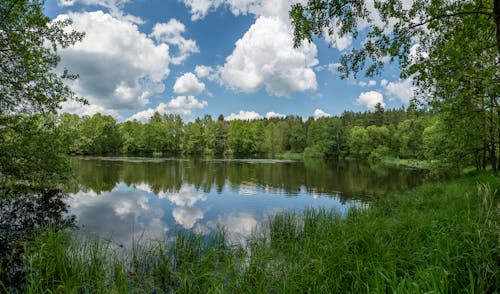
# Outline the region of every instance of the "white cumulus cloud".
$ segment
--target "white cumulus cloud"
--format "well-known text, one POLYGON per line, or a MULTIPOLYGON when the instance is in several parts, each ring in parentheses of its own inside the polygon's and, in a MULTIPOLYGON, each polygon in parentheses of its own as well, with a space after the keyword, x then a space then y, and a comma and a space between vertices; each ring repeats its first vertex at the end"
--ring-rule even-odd
POLYGON ((226 122, 227 121, 238 120, 252 120, 261 119, 262 117, 260 114, 254 111, 250 111, 240 110, 238 114, 232 113, 229 116, 225 117, 226 122))
POLYGON ((254 92, 264 87, 269 94, 277 96, 284 96, 294 92, 301 92, 307 90, 315 90, 317 86, 316 76, 312 68, 318 63, 316 58, 317 50, 315 44, 305 42, 298 48, 293 48, 293 38, 288 24, 276 17, 259 17, 242 38, 236 42, 236 46, 231 55, 227 57, 224 65, 219 68, 220 82, 230 88, 246 92, 254 92))
POLYGON ((254 92, 264 88, 270 95, 279 96, 286 96, 294 92, 302 92, 308 90, 315 90, 317 86, 316 76, 312 68, 318 64, 316 46, 312 43, 305 42, 298 48, 293 48, 293 35, 288 13, 292 4, 297 3, 306 3, 304 0, 204 0, 181 0, 190 11, 192 20, 198 20, 205 17, 209 12, 221 7, 227 8, 235 15, 250 14, 256 17, 256 21, 236 43, 233 51, 226 59, 224 65, 216 68, 215 73, 209 74, 201 67, 199 77, 208 76, 209 80, 217 80, 223 85, 234 90, 245 92, 254 92))
POLYGON ((91 116, 98 113, 105 115, 111 115, 116 119, 121 118, 120 114, 115 110, 109 109, 93 104, 89 104, 85 105, 76 101, 72 100, 68 100, 61 104, 61 113, 67 113, 76 114, 80 116, 91 116))
POLYGON ((285 115, 280 113, 272 112, 267 112, 265 116, 265 118, 269 119, 275 117, 281 118, 285 118, 287 116, 285 115))
POLYGON ((197 65, 194 70, 197 77, 201 79, 202 78, 206 78, 209 80, 215 80, 217 77, 213 67, 201 65, 197 65))
POLYGON ((408 104, 410 100, 414 95, 416 88, 413 84, 413 78, 409 78, 404 80, 399 80, 395 82, 386 82, 385 85, 382 85, 385 89, 388 96, 392 99, 399 99, 402 103, 408 104))
POLYGON ((362 87, 367 87, 367 86, 369 87, 376 86, 376 81, 372 80, 371 80, 367 82, 363 81, 358 82, 358 85, 362 87))
POLYGON ((167 103, 161 103, 155 108, 150 108, 146 110, 138 112, 127 119, 128 120, 136 120, 144 122, 148 121, 152 117, 155 112, 159 112, 161 114, 173 114, 188 115, 192 115, 193 110, 204 109, 208 104, 208 102, 204 100, 202 101, 197 100, 194 96, 178 96, 167 103))
POLYGON ((174 92, 179 95, 197 95, 201 93, 205 90, 205 84, 199 81, 196 76, 192 73, 186 73, 177 79, 173 87, 174 92))
POLYGON ((335 26, 332 30, 332 34, 329 34, 329 32, 327 28, 324 29, 323 34, 325 36, 325 40, 331 47, 336 48, 340 51, 343 51, 347 49, 351 46, 353 38, 350 34, 345 34, 347 35, 340 36, 340 30, 339 28, 335 26))
POLYGON ((77 43, 73 46, 60 50, 61 61, 60 68, 68 68, 79 74, 79 79, 69 84, 77 94, 84 97, 91 103, 107 109, 119 110, 124 109, 132 109, 146 105, 149 101, 150 96, 164 91, 163 79, 169 74, 169 66, 170 60, 168 44, 157 44, 146 35, 140 32, 137 26, 129 21, 119 19, 101 11, 74 13, 58 16, 58 18, 70 17, 74 22, 72 26, 74 30, 86 32, 85 37, 82 42, 77 43))
POLYGON ((63 7, 68 6, 72 6, 78 3, 89 6, 99 6, 107 9, 112 16, 116 18, 138 24, 142 24, 145 22, 139 17, 128 14, 125 14, 123 11, 124 6, 132 0, 58 0, 58 5, 63 7))
POLYGON ((215 10, 221 6, 226 7, 236 16, 241 15, 252 14, 256 16, 278 16, 282 19, 287 19, 290 6, 295 3, 301 3, 305 4, 306 0, 181 0, 190 11, 191 16, 191 20, 195 21, 202 19, 211 11, 215 10))
POLYGON ((314 114, 313 112, 313 117, 316 119, 322 117, 329 117, 332 115, 326 112, 321 109, 315 109, 314 114))
POLYGON ((378 103, 380 103, 384 108, 385 106, 384 99, 382 94, 380 92, 374 91, 370 91, 366 92, 362 92, 359 96, 356 101, 356 104, 367 107, 368 109, 373 110, 378 103))
POLYGON ((172 64, 180 64, 188 57, 192 54, 199 52, 199 48, 194 40, 184 38, 182 35, 185 31, 185 25, 179 21, 175 19, 171 19, 168 23, 158 23, 154 25, 153 30, 150 36, 155 38, 159 42, 177 46, 178 48, 178 52, 177 56, 172 56, 172 64))

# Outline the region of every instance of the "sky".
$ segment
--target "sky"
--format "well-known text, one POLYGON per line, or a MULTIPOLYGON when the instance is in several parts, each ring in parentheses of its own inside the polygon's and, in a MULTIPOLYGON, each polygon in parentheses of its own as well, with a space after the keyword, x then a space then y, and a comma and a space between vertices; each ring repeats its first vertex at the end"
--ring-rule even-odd
MULTIPOLYGON (((412 79, 399 79, 398 64, 387 64, 382 74, 372 79, 361 75, 356 79, 341 80, 336 70, 341 54, 360 44, 361 40, 353 40, 350 36, 315 39, 313 43, 304 42, 299 48, 294 48, 292 28, 288 15, 290 5, 304 0, 46 0, 45 13, 53 19, 72 18, 72 29, 86 32, 85 39, 75 45, 58 51, 61 61, 57 70, 61 71, 65 68, 80 76, 76 81, 68 82, 72 90, 89 101, 88 106, 72 101, 62 104, 62 111, 82 115, 91 115, 97 112, 115 117, 118 121, 137 120, 146 122, 154 112, 180 114, 186 122, 208 114, 215 118, 222 114, 227 119, 249 119, 297 114, 303 118, 339 115, 345 110, 360 111, 371 110, 379 101, 386 109, 407 106, 413 92, 412 79)), ((368 6, 374 0, 367 0, 368 6)))

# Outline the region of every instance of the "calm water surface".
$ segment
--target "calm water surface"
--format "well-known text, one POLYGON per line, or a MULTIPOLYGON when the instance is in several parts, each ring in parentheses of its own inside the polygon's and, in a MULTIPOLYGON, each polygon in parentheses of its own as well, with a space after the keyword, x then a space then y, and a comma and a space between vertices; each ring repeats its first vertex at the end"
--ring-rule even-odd
POLYGON ((139 238, 167 238, 182 228, 206 234, 218 227, 224 227, 233 241, 243 240, 260 223, 270 215, 285 209, 300 211, 307 207, 323 207, 345 213, 352 205, 358 205, 375 197, 380 197, 391 191, 407 189, 422 183, 424 177, 421 171, 385 167, 353 162, 330 163, 318 160, 295 161, 259 159, 168 159, 134 158, 73 158, 71 162, 80 185, 68 199, 72 214, 76 215, 79 227, 85 232, 95 233, 102 237, 109 238, 118 244, 126 246, 139 238))

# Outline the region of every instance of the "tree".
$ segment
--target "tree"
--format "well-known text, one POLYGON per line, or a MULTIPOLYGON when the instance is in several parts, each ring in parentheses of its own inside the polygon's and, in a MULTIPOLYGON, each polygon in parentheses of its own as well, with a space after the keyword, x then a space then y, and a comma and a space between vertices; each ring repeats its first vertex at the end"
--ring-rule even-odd
POLYGON ((211 115, 206 114, 203 118, 202 122, 203 126, 203 139, 205 143, 205 152, 208 154, 214 154, 215 152, 215 147, 217 143, 217 126, 216 122, 212 119, 211 115))
POLYGON ((145 126, 140 122, 135 120, 133 121, 127 121, 123 123, 119 124, 118 128, 120 135, 122 139, 122 153, 127 154, 138 154, 145 151, 145 144, 144 140, 145 134, 145 126))
POLYGON ((347 142, 350 153, 355 156, 363 159, 367 158, 371 151, 370 144, 370 140, 368 132, 364 127, 359 126, 355 126, 351 128, 347 138, 347 142))
MULTIPOLYGON (((24 280, 22 276, 25 260, 21 259, 25 243, 33 238, 37 229, 50 222, 56 230, 72 221, 64 217, 67 205, 62 198, 67 195, 61 191, 61 185, 69 179, 69 167, 66 157, 67 149, 63 142, 72 136, 62 136, 56 122, 55 111, 60 107, 60 103, 69 99, 84 100, 77 98, 74 94, 64 83, 64 79, 74 79, 77 75, 70 75, 66 69, 61 73, 55 73, 59 60, 56 50, 72 45, 83 37, 83 33, 65 30, 71 20, 51 20, 43 14, 43 0, 0 0, 0 230, 2 234, 0 241, 0 285, 22 286, 24 280)), ((11 292, 19 289, 10 288, 11 292)))
MULTIPOLYGON (((368 77, 379 73, 384 65, 384 58, 389 57, 391 61, 399 61, 404 79, 410 76, 418 87, 418 96, 421 102, 427 103, 442 114, 448 136, 463 138, 475 131, 472 126, 480 127, 479 133, 487 133, 488 142, 472 141, 462 153, 464 155, 486 149, 493 171, 500 167, 499 149, 500 139, 500 73, 498 69, 500 64, 500 0, 448 1, 444 0, 407 2, 399 0, 375 2, 373 8, 361 0, 311 0, 305 5, 297 4, 293 6, 290 14, 295 31, 295 46, 299 46, 304 39, 311 41, 313 35, 332 35, 333 39, 350 34, 355 37, 359 36, 360 24, 367 25, 365 39, 359 49, 355 47, 341 57, 341 66, 339 70, 343 77, 355 76, 363 70, 368 77), (467 120, 464 128, 452 123, 467 120), (487 121, 480 123, 481 117, 488 117, 487 121)), ((457 144, 448 146, 458 152, 464 145, 456 140, 457 144)), ((460 160, 460 156, 446 157, 460 160)))
POLYGON ((342 140, 342 121, 337 117, 322 117, 309 122, 307 133, 307 144, 308 146, 305 151, 307 156, 314 157, 326 157, 337 158, 340 156, 342 140))
POLYGON ((69 19, 51 21, 48 17, 43 14, 43 0, 0 0, 0 61, 0 111, 0 115, 10 114, 54 112, 59 107, 61 102, 71 99, 83 100, 77 98, 64 82, 64 79, 75 79, 76 75, 69 74, 67 70, 58 75, 55 70, 60 59, 57 53, 58 48, 64 48, 72 45, 83 38, 83 33, 72 31, 67 31, 66 27, 72 23, 69 19))
POLYGON ((229 129, 228 136, 229 145, 234 154, 250 154, 260 152, 260 143, 262 136, 263 130, 262 121, 249 121, 235 120, 231 121, 229 129))
MULTIPOLYGON (((61 74, 55 72, 59 59, 57 52, 58 48, 65 48, 82 39, 85 34, 73 31, 67 31, 66 27, 72 22, 68 19, 52 21, 43 14, 43 1, 31 0, 0 0, 0 142, 3 142, 0 154, 0 185, 13 181, 16 174, 21 182, 26 183, 22 174, 14 173, 10 166, 16 166, 21 169, 39 175, 39 180, 44 182, 45 175, 54 174, 54 170, 51 166, 43 164, 33 166, 26 160, 19 161, 20 158, 36 158, 42 156, 49 158, 60 158, 61 149, 56 147, 43 150, 35 148, 26 142, 42 142, 54 140, 53 134, 57 132, 54 117, 43 118, 36 116, 29 118, 24 115, 35 113, 54 113, 63 101, 70 99, 77 99, 74 94, 64 83, 64 79, 73 79, 77 77, 65 71, 61 74), (18 138, 19 142, 15 144, 9 143, 12 138, 18 138), (34 127, 34 130, 28 130, 27 127, 34 127), (20 145, 24 142, 28 145, 20 145)), ((36 185, 33 181, 31 185, 36 185)))
POLYGON ((273 154, 285 151, 288 145, 289 125, 285 120, 281 120, 275 122, 271 121, 264 127, 263 132, 264 134, 262 146, 262 151, 269 152, 273 154))
POLYGON ((80 126, 79 130, 80 136, 77 141, 77 149, 80 154, 96 155, 111 154, 116 154, 121 151, 122 141, 118 127, 114 118, 108 115, 102 115, 99 112, 91 117, 84 118, 84 120, 80 126))
MULTIPOLYGON (((37 115, 25 115, 21 116, 8 116, 0 117, 0 121, 4 128, 0 128, 0 192, 3 187, 27 187, 36 191, 54 188, 69 179, 69 167, 66 160, 66 153, 67 151, 64 140, 60 130, 56 126, 56 119, 54 115, 47 116, 37 115)), ((0 194, 0 198, 4 195, 0 194)))
POLYGON ((194 122, 188 122, 184 127, 184 140, 182 148, 183 152, 190 154, 202 154, 204 151, 205 143, 203 135, 204 131, 204 127, 201 119, 197 118, 194 122))
POLYGON ((227 151, 229 143, 228 142, 229 124, 224 119, 223 115, 219 115, 219 116, 216 123, 216 140, 214 148, 214 153, 217 155, 221 155, 225 153, 227 151))
MULTIPOLYGON (((327 34, 333 37, 341 37, 351 34, 355 38, 359 37, 360 24, 367 26, 366 41, 360 49, 354 48, 342 57, 340 71, 345 77, 356 74, 366 68, 365 73, 369 76, 380 72, 384 64, 382 58, 389 56, 392 62, 397 57, 404 70, 412 61, 408 53, 413 42, 416 38, 423 49, 431 48, 436 40, 449 38, 448 33, 456 29, 455 24, 460 24, 463 20, 478 19, 485 20, 484 25, 496 34, 492 45, 496 47, 497 55, 500 51, 500 0, 447 1, 443 0, 431 1, 413 1, 411 5, 404 5, 403 1, 399 0, 375 2, 374 7, 370 7, 364 0, 310 0, 304 5, 299 3, 292 6, 290 15, 294 29, 294 43, 298 48, 303 40, 311 41, 313 35, 321 36, 327 34), (380 18, 380 22, 376 22, 376 18, 380 18)), ((490 48, 491 41, 482 34, 475 34, 471 36, 486 46, 482 48, 490 48)))
POLYGON ((289 136, 289 140, 290 150, 294 152, 299 152, 303 151, 306 146, 306 133, 303 122, 301 117, 295 116, 288 116, 287 119, 290 125, 289 136))
POLYGON ((60 115, 58 119, 58 128, 61 134, 62 138, 63 144, 66 148, 66 154, 72 154, 76 153, 75 144, 76 141, 79 136, 79 129, 81 122, 80 116, 73 114, 63 113, 65 114, 60 115))

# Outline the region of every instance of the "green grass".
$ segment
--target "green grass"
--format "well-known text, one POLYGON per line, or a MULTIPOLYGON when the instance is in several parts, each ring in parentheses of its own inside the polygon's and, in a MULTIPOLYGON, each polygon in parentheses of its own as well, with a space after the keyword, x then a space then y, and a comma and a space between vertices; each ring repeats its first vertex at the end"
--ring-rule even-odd
POLYGON ((413 168, 424 169, 429 169, 438 168, 439 166, 439 162, 437 161, 428 160, 408 159, 397 158, 389 156, 387 156, 382 158, 382 162, 387 165, 404 166, 413 168))
POLYGON ((273 158, 281 159, 298 160, 302 160, 304 159, 304 155, 302 152, 298 152, 287 151, 280 153, 275 153, 273 154, 273 158))
POLYGON ((120 257, 119 250, 102 240, 91 238, 81 238, 70 232, 55 233, 51 229, 41 232, 36 241, 27 248, 27 273, 24 293, 161 293, 165 292, 194 293, 422 293, 496 293, 500 292, 499 265, 499 199, 500 179, 490 175, 481 174, 445 183, 427 184, 407 192, 378 199, 363 208, 352 209, 345 218, 325 209, 281 213, 270 218, 267 224, 268 229, 253 235, 244 246, 229 245, 222 230, 208 238, 187 232, 179 232, 173 243, 154 241, 137 244, 126 257, 120 257))

